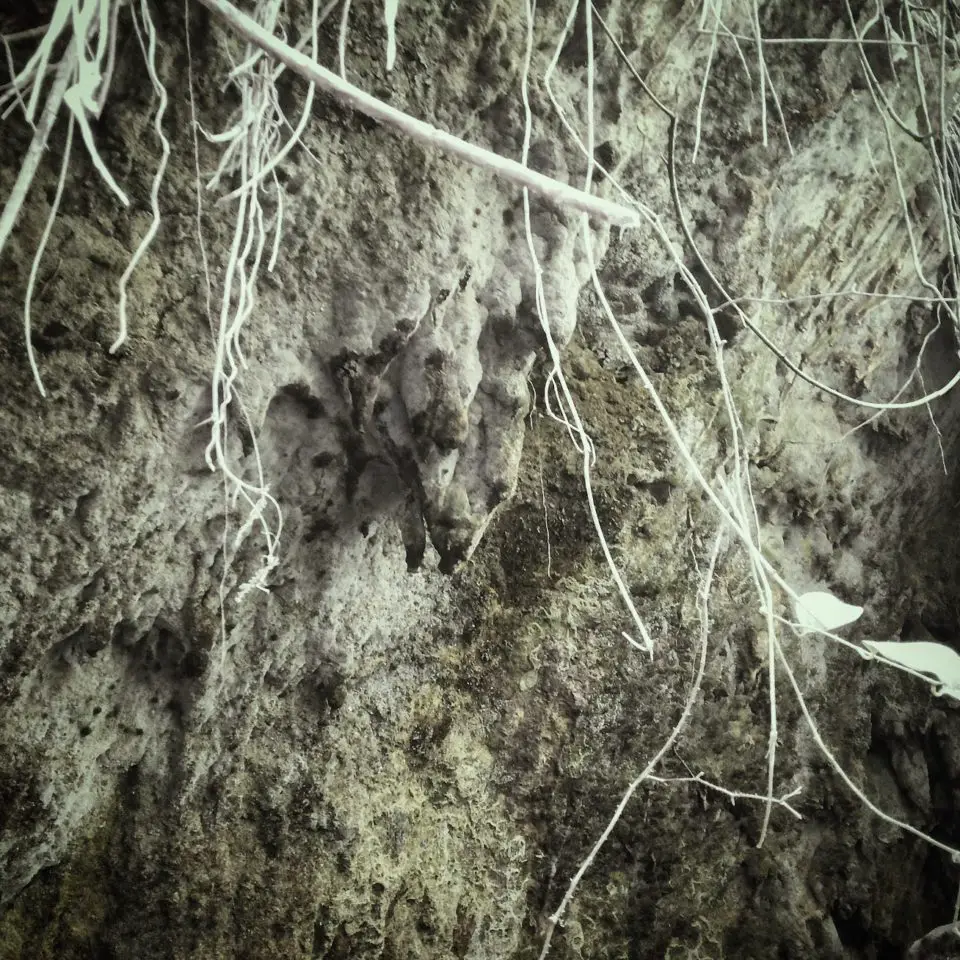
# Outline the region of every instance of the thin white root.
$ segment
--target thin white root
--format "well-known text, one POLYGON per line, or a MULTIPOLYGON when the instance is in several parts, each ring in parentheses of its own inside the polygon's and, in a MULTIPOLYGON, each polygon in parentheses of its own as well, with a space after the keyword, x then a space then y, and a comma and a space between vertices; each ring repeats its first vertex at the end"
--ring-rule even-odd
POLYGON ((1 253, 16 221, 40 163, 51 131, 58 115, 73 71, 74 63, 72 55, 68 52, 60 64, 34 135, 15 182, 0 215, 0 253, 1 253))
POLYGON ((396 21, 398 10, 398 0, 385 0, 384 9, 384 16, 387 35, 386 68, 388 72, 392 70, 395 64, 397 48, 396 45, 396 21))
POLYGON ((166 89, 160 80, 156 67, 156 32, 146 1, 141 0, 141 12, 147 37, 146 46, 134 14, 133 20, 143 52, 150 80, 159 99, 158 109, 154 117, 154 129, 161 142, 162 156, 152 182, 150 199, 152 215, 151 224, 131 258, 119 282, 119 329, 118 336, 108 349, 112 355, 126 342, 128 329, 126 306, 127 302, 127 285, 134 271, 153 240, 160 226, 159 191, 170 155, 170 144, 162 129, 162 122, 168 100, 166 89))
POLYGON ((44 399, 47 394, 43 384, 32 341, 32 305, 33 295, 40 264, 48 242, 51 231, 59 210, 67 175, 72 148, 74 123, 70 116, 67 122, 67 128, 63 156, 55 194, 44 229, 33 258, 24 299, 24 330, 28 360, 39 392, 44 399))

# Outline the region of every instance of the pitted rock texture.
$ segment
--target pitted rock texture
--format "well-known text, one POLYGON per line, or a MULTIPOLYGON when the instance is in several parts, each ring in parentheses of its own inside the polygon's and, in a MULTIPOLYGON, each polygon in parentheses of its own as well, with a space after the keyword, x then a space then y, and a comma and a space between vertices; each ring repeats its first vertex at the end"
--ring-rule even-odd
MULTIPOLYGON (((15 317, 56 182, 55 165, 43 166, 5 257, 2 296, 10 327, 4 351, 6 456, 3 463, 2 801, 2 900, 16 904, 25 886, 38 891, 85 837, 84 908, 64 907, 44 934, 19 932, 15 904, 0 937, 3 951, 69 952, 78 923, 108 949, 145 955, 167 949, 172 910, 203 872, 210 885, 171 947, 177 956, 231 955, 248 939, 253 955, 290 956, 290 949, 381 949, 416 956, 427 938, 502 957, 516 946, 522 912, 524 841, 490 782, 491 759, 468 713, 451 721, 451 695, 405 657, 455 616, 445 576, 470 556, 495 510, 514 492, 541 333, 521 197, 515 187, 417 146, 320 97, 301 147, 280 172, 285 205, 263 199, 282 251, 272 272, 261 270, 254 310, 238 339, 246 364, 224 445, 231 470, 249 482, 261 475, 284 513, 279 555, 266 595, 240 589, 261 566, 263 544, 219 476, 209 473, 212 343, 233 221, 200 190, 204 249, 200 249, 183 12, 174 5, 157 10, 161 74, 171 93, 165 126, 173 151, 161 195, 162 229, 130 288, 131 340, 117 356, 105 352, 116 333, 116 279, 143 232, 155 155, 150 130, 151 89, 133 50, 118 59, 111 97, 97 130, 100 154, 135 200, 135 217, 96 211, 103 198, 86 156, 77 151, 34 303, 34 342, 48 399, 34 389, 15 317), (303 890, 264 910, 247 884, 267 868, 303 890), (236 904, 248 932, 201 916, 213 899, 236 904), (120 890, 139 905, 97 934, 120 890), (86 872, 117 868, 105 888, 86 872), (303 744, 275 734, 303 725, 303 744), (348 917, 377 914, 367 929, 348 917), (289 843, 289 828, 310 839, 289 843), (193 867, 169 870, 184 855, 193 867)), ((500 119, 521 109, 514 96, 523 19, 491 9, 428 11, 400 29, 435 69, 455 34, 466 69, 441 104, 416 60, 386 79, 378 49, 359 41, 379 28, 374 10, 354 10, 348 59, 352 77, 448 127, 470 110, 473 138, 513 152, 520 148, 500 119)), ((578 218, 532 199, 531 223, 556 339, 569 341, 584 273, 578 218)), ((233 106, 220 81, 240 47, 201 9, 188 9, 196 115, 207 131, 229 122, 233 106)), ((2 189, 9 191, 29 135, 13 118, 5 129, 2 189)), ((198 139, 204 182, 218 164, 218 149, 198 139)), ((320 31, 325 55, 336 55, 337 23, 320 31)), ((302 105, 303 83, 284 77, 282 91, 302 105)), ((121 42, 135 41, 130 22, 120 14, 121 42)))

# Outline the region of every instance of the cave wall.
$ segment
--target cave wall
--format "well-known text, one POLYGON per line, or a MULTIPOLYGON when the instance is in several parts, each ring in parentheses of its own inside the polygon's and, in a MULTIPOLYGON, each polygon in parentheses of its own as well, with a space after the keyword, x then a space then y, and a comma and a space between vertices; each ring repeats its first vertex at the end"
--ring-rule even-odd
MULTIPOLYGON (((597 451, 596 510, 657 645, 652 661, 622 642, 631 625, 611 584, 584 502, 581 459, 565 430, 544 416, 545 349, 519 191, 513 185, 407 140, 318 93, 302 143, 277 171, 285 202, 276 267, 262 272, 240 339, 247 365, 226 441, 229 460, 246 478, 261 470, 284 515, 278 562, 263 591, 241 589, 262 567, 263 545, 208 465, 212 340, 237 208, 202 190, 200 249, 192 111, 210 132, 229 125, 238 97, 221 79, 241 49, 205 7, 160 3, 155 10, 172 148, 157 239, 130 282, 130 341, 115 355, 117 281, 146 227, 158 143, 152 132, 152 89, 125 13, 111 95, 94 130, 101 156, 133 201, 120 210, 77 145, 33 303, 33 344, 49 396, 40 397, 26 363, 21 304, 56 188, 58 163, 43 163, 0 268, 3 457, 0 461, 0 957, 535 957, 562 892, 630 783, 678 719, 696 660, 698 577, 717 520, 675 455, 592 294, 578 215, 533 198, 530 217, 552 329, 597 451)), ((599 10, 650 88, 678 113, 678 185, 697 246, 725 287, 747 298, 789 298, 848 288, 902 291, 904 299, 834 298, 748 308, 784 351, 821 379, 857 397, 890 398, 909 374, 934 319, 913 262, 935 277, 945 247, 925 145, 893 131, 913 234, 907 233, 882 123, 849 45, 768 47, 769 74, 782 102, 791 147, 773 120, 763 146, 759 98, 732 46, 719 44, 705 94, 698 160, 690 159, 710 39, 699 32, 699 4, 613 2, 599 10)), ((950 915, 955 889, 946 856, 875 820, 825 767, 782 683, 778 787, 802 786, 800 822, 775 812, 770 837, 756 849, 763 808, 683 784, 644 785, 584 881, 550 954, 560 957, 891 957, 950 915)), ((732 386, 751 444, 751 478, 768 555, 798 588, 826 587, 867 609, 851 637, 956 636, 955 538, 957 414, 952 396, 863 425, 864 412, 812 389, 720 309, 732 386)), ((522 142, 523 4, 402 4, 396 69, 384 71, 382 12, 374 3, 353 5, 346 51, 350 79, 381 98, 485 147, 517 158, 522 142)), ((808 639, 788 645, 813 711, 851 776, 886 810, 956 846, 960 781, 958 711, 919 684, 808 639)), ((731 445, 705 325, 655 232, 593 225, 591 237, 609 301, 709 477, 729 467, 731 445)), ((768 710, 761 625, 743 559, 731 554, 714 589, 709 667, 697 711, 667 770, 762 793, 768 710)), ((613 176, 660 216, 684 263, 700 269, 674 218, 667 172, 669 124, 597 29, 596 155, 613 176)), ((581 183, 585 165, 535 82, 530 165, 563 181, 581 183)), ((765 36, 850 36, 842 3, 801 10, 772 1, 759 6, 765 36)), ((581 12, 557 62, 555 97, 582 119, 587 35, 581 12)), ((942 385, 957 368, 953 332, 944 325, 928 343, 920 366, 927 386, 942 385)), ((569 11, 540 4, 532 72, 542 78, 569 11)), ((8 195, 30 135, 15 111, 4 123, 0 195, 8 195)), ((302 108, 306 84, 285 72, 277 86, 288 118, 302 108)), ((320 29, 321 61, 337 62, 337 14, 320 29)), ((197 162, 206 179, 221 148, 199 137, 197 162)), ((898 107, 910 109, 909 86, 881 73, 898 107)), ((309 12, 297 5, 287 29, 305 37, 309 12)), ((56 128, 50 155, 61 156, 65 131, 56 128)))

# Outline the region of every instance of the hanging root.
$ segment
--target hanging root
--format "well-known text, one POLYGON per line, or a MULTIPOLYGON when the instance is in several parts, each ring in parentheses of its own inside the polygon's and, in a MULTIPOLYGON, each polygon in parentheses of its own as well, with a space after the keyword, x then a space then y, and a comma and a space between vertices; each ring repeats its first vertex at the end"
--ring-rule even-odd
MULTIPOLYGON (((56 121, 65 112, 68 124, 66 141, 55 196, 44 232, 33 259, 24 304, 24 326, 29 363, 40 395, 47 396, 31 341, 31 306, 36 277, 65 186, 74 129, 78 129, 92 163, 104 184, 125 208, 130 202, 97 150, 89 119, 99 118, 108 95, 115 62, 118 14, 126 0, 58 0, 48 26, 39 33, 40 41, 24 67, 14 75, 8 43, 33 38, 35 31, 3 39, 12 79, 0 89, 0 119, 5 119, 18 107, 34 133, 12 189, 0 214, 0 255, 7 242, 29 192, 56 121), (54 50, 63 47, 59 61, 53 62, 54 50), (47 84, 51 71, 54 79, 47 84)), ((169 144, 160 127, 168 98, 156 70, 156 33, 145 0, 140 0, 141 29, 134 7, 130 7, 151 81, 160 101, 154 125, 162 145, 162 158, 151 189, 152 223, 121 278, 119 293, 119 334, 109 350, 114 353, 127 339, 127 283, 156 233, 160 220, 158 194, 169 155, 169 144)))

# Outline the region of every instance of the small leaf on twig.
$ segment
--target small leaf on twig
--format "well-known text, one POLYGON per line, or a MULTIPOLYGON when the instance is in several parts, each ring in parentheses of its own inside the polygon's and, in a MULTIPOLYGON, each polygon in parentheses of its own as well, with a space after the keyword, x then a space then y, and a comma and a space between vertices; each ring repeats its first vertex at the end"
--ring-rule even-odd
POLYGON ((797 600, 795 607, 796 620, 805 631, 814 632, 831 631, 857 620, 863 612, 863 608, 845 603, 826 591, 813 591, 801 595, 797 600))
POLYGON ((960 655, 948 646, 930 641, 899 642, 864 641, 864 647, 871 652, 879 655, 885 659, 917 672, 932 675, 938 682, 940 686, 934 690, 935 695, 948 695, 960 701, 960 655))

